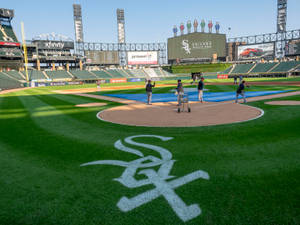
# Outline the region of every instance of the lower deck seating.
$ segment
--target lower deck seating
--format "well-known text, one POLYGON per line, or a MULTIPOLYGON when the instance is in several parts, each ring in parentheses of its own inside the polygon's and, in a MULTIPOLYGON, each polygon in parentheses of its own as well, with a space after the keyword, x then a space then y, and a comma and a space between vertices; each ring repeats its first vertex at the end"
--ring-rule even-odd
POLYGON ((250 69, 255 65, 253 64, 237 64, 233 70, 232 70, 231 74, 243 74, 248 73, 250 69))
MULTIPOLYGON (((28 79, 31 80, 43 80, 47 79, 43 73, 42 71, 34 70, 28 70, 28 79)), ((22 71, 22 73, 24 76, 25 78, 26 76, 26 72, 24 71, 22 71)))
POLYGON ((141 69, 132 69, 130 70, 131 74, 133 74, 134 77, 138 77, 143 78, 147 77, 146 73, 141 69))
POLYGON ((16 79, 21 80, 25 80, 23 76, 17 71, 7 71, 4 73, 6 73, 12 77, 14 77, 16 79))
POLYGON ((109 75, 109 74, 102 70, 98 70, 100 71, 91 71, 92 74, 96 74, 94 75, 98 78, 105 79, 109 79, 113 77, 109 75))
POLYGON ((116 78, 120 78, 125 77, 124 75, 119 72, 119 70, 115 69, 108 69, 107 71, 112 77, 116 78))
POLYGON ((49 77, 51 79, 65 79, 72 78, 68 73, 68 72, 63 70, 60 70, 56 71, 46 71, 46 73, 49 77))
POLYGON ((11 78, 4 74, 5 73, 0 72, 0 89, 3 90, 8 89, 19 88, 23 86, 22 83, 16 80, 11 78))
POLYGON ((300 61, 290 61, 286 62, 282 62, 277 66, 270 71, 271 72, 287 72, 294 68, 295 67, 300 64, 300 61))
POLYGON ((86 80, 93 79, 97 79, 97 77, 88 71, 86 70, 74 70, 70 71, 72 75, 79 79, 86 80))
POLYGON ((267 72, 274 67, 277 63, 260 63, 256 64, 256 65, 251 72, 252 73, 262 73, 267 72))

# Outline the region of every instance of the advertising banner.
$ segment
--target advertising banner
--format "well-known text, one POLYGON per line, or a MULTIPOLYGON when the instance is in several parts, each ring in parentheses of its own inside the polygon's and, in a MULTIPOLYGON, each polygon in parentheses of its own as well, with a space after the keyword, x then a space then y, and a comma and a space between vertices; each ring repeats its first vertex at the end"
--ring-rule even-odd
POLYGON ((110 79, 110 83, 126 83, 127 81, 127 79, 125 78, 112 78, 114 79, 110 79))
POLYGON ((0 40, 0 45, 7 46, 20 46, 20 43, 10 42, 1 42, 0 40))
POLYGON ((84 84, 82 82, 78 81, 70 81, 72 82, 67 82, 67 84, 72 85, 79 85, 84 84))
POLYGON ((130 78, 129 77, 128 82, 140 82, 145 80, 141 78, 140 78, 130 78))
POLYGON ((218 74, 217 77, 217 79, 228 79, 228 74, 218 74))
POLYGON ((250 59, 269 58, 273 58, 274 56, 274 43, 263 43, 265 44, 246 45, 238 46, 237 54, 238 56, 238 60, 250 59))
POLYGON ((159 77, 151 77, 151 81, 158 81, 163 80, 159 77))
POLYGON ((136 51, 134 52, 129 52, 127 53, 128 61, 128 65, 151 65, 158 64, 158 52, 154 51, 136 51))
POLYGON ((199 33, 195 32, 197 33, 193 33, 171 38, 168 39, 168 59, 171 60, 193 59, 212 59, 214 54, 218 57, 226 57, 226 34, 219 34, 199 33))
POLYGON ((74 42, 68 41, 48 41, 40 40, 36 40, 32 42, 35 44, 36 44, 39 49, 51 49, 60 50, 67 49, 65 50, 74 49, 74 42))

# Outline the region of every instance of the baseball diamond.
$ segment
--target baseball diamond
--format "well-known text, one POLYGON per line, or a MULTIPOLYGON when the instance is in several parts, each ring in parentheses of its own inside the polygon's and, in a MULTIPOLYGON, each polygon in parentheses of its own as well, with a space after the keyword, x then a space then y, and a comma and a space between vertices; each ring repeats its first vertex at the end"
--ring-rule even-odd
POLYGON ((230 0, 226 1, 140 1, 136 0, 110 1, 63 1, 3 0, 0 5, 0 225, 264 225, 300 225, 300 39, 299 0, 253 1, 230 0))
MULTIPOLYGON (((99 92, 90 85, 30 88, 6 92, 0 94, 1 164, 1 220, 8 224, 17 224, 17 221, 31 217, 34 224, 53 222, 71 224, 78 224, 90 220, 89 224, 179 224, 185 223, 229 224, 247 224, 246 220, 269 224, 266 220, 279 221, 282 225, 298 218, 297 189, 288 186, 298 187, 299 153, 299 105, 268 105, 275 100, 294 102, 300 101, 300 88, 297 82, 292 85, 251 85, 251 91, 258 93, 270 91, 270 95, 248 97, 248 104, 237 104, 230 100, 203 103, 191 102, 192 111, 179 114, 176 110, 176 102, 158 102, 148 106, 142 101, 122 99, 122 95, 145 95, 144 89, 123 87, 116 84, 104 84, 105 90, 99 92), (15 212, 14 217, 7 217, 3 212, 7 215, 15 212), (34 216, 37 210, 41 213, 39 217, 34 216)), ((214 85, 210 85, 208 81, 206 95, 227 96, 230 91, 235 89, 234 85, 214 85)), ((167 97, 175 85, 164 85, 165 82, 159 82, 159 87, 155 88, 153 95, 166 93, 167 97)), ((187 80, 186 87, 191 87, 187 80)))

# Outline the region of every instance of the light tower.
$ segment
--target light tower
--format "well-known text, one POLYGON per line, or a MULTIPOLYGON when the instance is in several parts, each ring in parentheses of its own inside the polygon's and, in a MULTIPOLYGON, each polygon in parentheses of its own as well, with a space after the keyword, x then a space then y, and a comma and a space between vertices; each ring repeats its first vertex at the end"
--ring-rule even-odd
POLYGON ((280 58, 284 57, 285 53, 285 47, 286 43, 285 41, 286 29, 287 11, 287 0, 277 0, 277 39, 278 41, 276 43, 276 56, 280 58))
POLYGON ((125 64, 126 66, 126 59, 125 42, 125 22, 124 9, 117 9, 117 23, 118 35, 119 53, 120 65, 124 66, 125 64))
POLYGON ((79 54, 83 55, 83 52, 80 52, 79 47, 80 44, 83 44, 84 41, 83 37, 83 33, 82 16, 81 5, 79 4, 73 4, 73 14, 74 18, 75 36, 75 42, 76 42, 75 46, 76 53, 79 54))

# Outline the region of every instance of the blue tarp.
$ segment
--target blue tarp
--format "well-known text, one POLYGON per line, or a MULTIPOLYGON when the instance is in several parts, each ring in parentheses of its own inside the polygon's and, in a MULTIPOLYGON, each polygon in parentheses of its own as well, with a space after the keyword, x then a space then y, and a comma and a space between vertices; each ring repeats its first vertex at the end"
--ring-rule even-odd
MULTIPOLYGON (((204 101, 213 102, 220 102, 224 101, 235 100, 236 96, 236 92, 204 92, 204 101)), ((131 100, 134 100, 143 102, 147 102, 147 97, 146 93, 144 94, 105 94, 105 96, 115 97, 120 98, 131 100)), ((153 94, 152 97, 152 102, 175 102, 177 101, 177 97, 178 96, 173 93, 165 93, 161 94, 153 94)), ((249 97, 253 97, 260 96, 277 94, 287 92, 289 91, 246 91, 245 94, 247 98, 249 97)), ((190 101, 198 101, 198 92, 188 92, 189 100, 190 101)))

